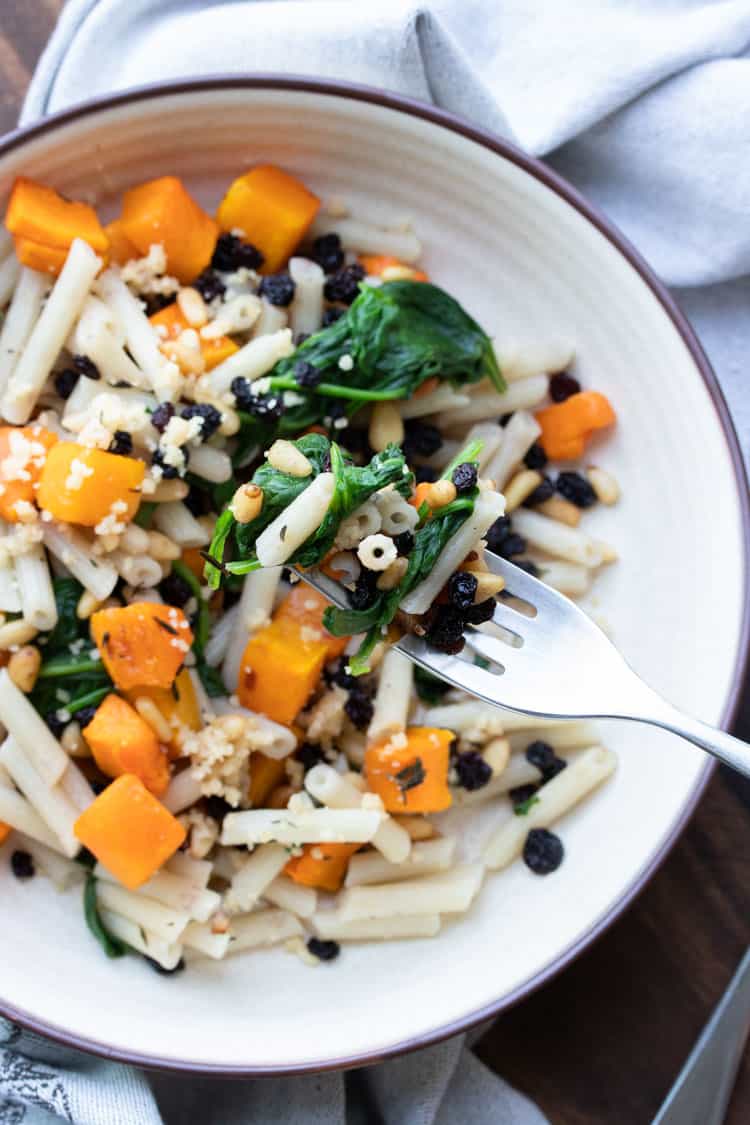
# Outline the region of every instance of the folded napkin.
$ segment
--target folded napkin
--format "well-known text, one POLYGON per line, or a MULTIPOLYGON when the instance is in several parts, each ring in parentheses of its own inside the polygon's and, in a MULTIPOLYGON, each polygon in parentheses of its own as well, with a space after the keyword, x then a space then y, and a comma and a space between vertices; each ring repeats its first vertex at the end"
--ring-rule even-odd
MULTIPOLYGON (((750 222, 750 180, 741 171, 750 136, 750 60, 750 0, 575 0, 432 0, 424 5, 388 0, 371 5, 329 0, 70 0, 32 81, 22 116, 24 124, 89 96, 146 82, 201 73, 273 71, 341 78, 378 86, 438 104, 493 129, 547 159, 615 220, 671 286, 699 331, 726 392, 741 438, 750 436, 750 395, 744 391, 742 366, 750 344, 750 222)), ((189 1121, 204 1125, 340 1125, 366 1122, 368 1106, 388 1125, 545 1125, 541 1112, 482 1066, 460 1037, 346 1078, 337 1074, 252 1083, 150 1076, 53 1045, 0 1022, 0 1124, 41 1125, 57 1119, 83 1125, 178 1125, 189 1121)))

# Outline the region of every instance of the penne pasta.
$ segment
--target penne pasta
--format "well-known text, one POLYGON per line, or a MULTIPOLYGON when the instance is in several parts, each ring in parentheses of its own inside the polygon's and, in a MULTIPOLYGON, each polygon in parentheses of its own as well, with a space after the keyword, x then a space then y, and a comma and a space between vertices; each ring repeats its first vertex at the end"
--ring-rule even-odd
POLYGON ((157 529, 183 548, 197 548, 207 545, 210 541, 210 534, 198 521, 182 501, 172 501, 158 504, 153 514, 153 524, 157 529))
POLYGON ((342 921, 353 921, 425 914, 465 913, 479 890, 484 876, 484 866, 479 863, 460 865, 431 875, 378 885, 352 886, 342 892, 339 899, 339 913, 342 921))
POLYGON ((66 526, 65 530, 55 523, 43 523, 43 543, 50 553, 64 565, 71 575, 77 579, 85 589, 89 591, 97 601, 103 601, 113 592, 118 580, 118 571, 109 561, 94 558, 88 544, 83 536, 66 526))
POLYGON ((269 567, 247 575, 244 580, 237 612, 232 619, 232 626, 223 660, 222 679, 228 691, 233 693, 237 688, 242 658, 251 634, 268 623, 270 619, 281 576, 281 567, 269 567))
POLYGON ((47 786, 53 786, 59 781, 68 765, 69 759, 44 722, 26 697, 12 681, 6 669, 0 669, 0 712, 3 724, 21 751, 26 755, 36 771, 47 786))
POLYGON ((281 566, 317 528, 324 519, 333 495, 335 480, 333 473, 323 472, 313 479, 305 490, 298 496, 269 524, 256 540, 256 553, 262 567, 281 566))
POLYGON ((540 435, 541 429, 534 416, 522 410, 515 413, 501 433, 500 443, 495 453, 485 466, 484 470, 487 476, 494 481, 498 489, 502 490, 510 478, 515 468, 523 459, 528 450, 540 435))
POLYGON ((563 336, 538 340, 530 337, 525 340, 507 339, 495 342, 494 347, 495 354, 502 373, 507 382, 514 382, 542 373, 551 374, 565 370, 575 359, 575 347, 572 340, 563 336))
POLYGON ((57 853, 63 853, 63 845, 59 839, 33 807, 28 800, 14 789, 0 783, 0 820, 16 831, 21 832, 39 842, 57 853))
POLYGON ((318 937, 325 940, 346 941, 376 941, 413 939, 435 937, 440 930, 442 923, 438 914, 401 915, 383 918, 350 920, 344 919, 339 911, 318 912, 312 919, 313 929, 318 937))
POLYGON ((304 933, 300 920, 287 911, 274 908, 270 908, 247 915, 233 918, 230 925, 230 942, 228 953, 234 954, 247 950, 271 946, 304 933))
POLYGON ((384 857, 373 852, 357 853, 351 857, 345 880, 346 887, 374 884, 384 884, 449 869, 453 865, 456 851, 457 840, 455 836, 444 836, 421 842, 414 843, 407 858, 399 863, 388 862, 384 857))
POLYGON ((35 544, 15 559, 15 574, 19 592, 23 618, 39 630, 44 631, 53 629, 57 622, 58 615, 51 575, 45 552, 41 544, 35 544))
POLYGON ((201 953, 212 959, 219 960, 223 959, 228 952, 231 940, 230 932, 222 933, 214 933, 208 923, 191 922, 184 931, 181 940, 185 948, 201 953))
MULTIPOLYGON (((172 871, 162 869, 146 882, 139 887, 137 893, 179 912, 187 912, 191 918, 199 922, 205 922, 221 907, 221 896, 215 892, 199 886, 192 881, 172 871)), ((97 878, 120 887, 119 881, 101 864, 97 864, 94 872, 97 878)))
POLYGON ((439 413, 434 420, 436 424, 449 430, 466 424, 496 419, 519 410, 527 411, 539 405, 545 398, 548 392, 549 380, 547 375, 535 375, 511 384, 505 392, 499 392, 493 389, 478 389, 471 394, 470 401, 466 406, 447 412, 439 413))
POLYGON ((278 361, 292 354, 294 350, 291 329, 282 328, 275 332, 257 336, 213 369, 206 378, 212 395, 220 396, 229 390, 234 379, 240 377, 252 382, 267 374, 278 361))
POLYGON ((614 771, 616 759, 611 752, 601 747, 593 747, 582 752, 562 771, 538 790, 537 801, 524 817, 515 817, 498 828, 487 843, 484 854, 484 860, 490 870, 506 866, 520 854, 529 831, 534 828, 548 828, 586 796, 614 771))
POLYGON ((19 279, 0 331, 0 400, 5 393, 11 374, 15 368, 41 312, 43 299, 49 288, 49 279, 39 272, 23 267, 20 272, 19 279))
POLYGON ((600 548, 592 538, 578 528, 573 528, 528 509, 519 509, 514 513, 513 522, 515 531, 525 539, 529 545, 559 558, 591 568, 599 566, 602 561, 602 553, 600 548))
POLYGON ((32 330, 22 354, 10 376, 2 401, 2 415, 14 424, 23 424, 28 420, 55 361, 83 304, 84 300, 102 262, 90 247, 78 237, 73 242, 62 270, 37 321, 32 330))
POLYGON ((182 945, 165 941, 150 933, 139 924, 124 916, 100 904, 99 913, 102 923, 110 934, 134 950, 155 961, 164 969, 168 971, 174 970, 181 960, 183 951, 182 945))
POLYGON ((274 879, 263 891, 263 899, 273 905, 290 912, 298 917, 306 919, 312 917, 317 908, 318 894, 314 888, 301 885, 296 883, 291 879, 281 874, 274 879))
POLYGON ((379 681, 374 703, 374 713, 367 731, 368 740, 374 742, 394 733, 405 730, 411 706, 413 687, 413 662, 397 649, 391 648, 386 653, 381 664, 379 681))
POLYGON ((323 808, 293 814, 288 810, 252 810, 227 814, 223 823, 221 843, 225 845, 253 845, 273 842, 293 847, 307 843, 367 843, 371 842, 382 822, 383 814, 372 810, 323 808))
POLYGON ((83 882, 85 875, 85 870, 80 864, 60 855, 57 851, 36 839, 22 832, 17 831, 14 838, 14 844, 31 855, 36 868, 52 882, 58 891, 64 891, 83 882))
POLYGON ((429 576, 420 583, 401 601, 401 608, 405 613, 418 614, 426 612, 452 574, 490 527, 504 513, 504 500, 498 492, 484 492, 479 495, 471 513, 443 550, 429 576))
POLYGON ((97 880, 97 899, 101 906, 118 914, 142 927, 158 938, 170 944, 177 943, 190 921, 189 912, 175 910, 137 892, 130 891, 107 881, 97 880))
POLYGON ((193 805, 202 795, 201 783, 195 776, 190 767, 173 776, 162 800, 164 805, 171 813, 176 814, 193 805))
MULTIPOLYGON (((318 801, 330 808, 347 809, 357 809, 362 807, 362 792, 353 785, 350 781, 328 765, 320 764, 311 768, 305 776, 305 788, 318 801)), ((388 860, 393 863, 403 862, 410 853, 411 840, 407 832, 390 817, 385 816, 371 840, 373 846, 388 860)))
POLYGON ((63 853, 71 858, 78 854, 80 845, 74 834, 74 826, 80 811, 59 786, 51 787, 37 771, 33 763, 10 734, 0 748, 0 761, 10 775, 15 784, 34 809, 59 840, 63 853))
POLYGON ((281 872, 289 859, 286 849, 278 844, 265 844, 255 849, 241 864, 232 876, 229 888, 224 899, 225 908, 232 913, 246 913, 255 905, 265 890, 281 872))
POLYGON ((295 338, 317 332, 321 326, 323 311, 323 292, 325 281, 325 275, 320 265, 309 259, 301 257, 292 257, 289 262, 289 273, 295 283, 295 294, 289 312, 291 328, 295 338))

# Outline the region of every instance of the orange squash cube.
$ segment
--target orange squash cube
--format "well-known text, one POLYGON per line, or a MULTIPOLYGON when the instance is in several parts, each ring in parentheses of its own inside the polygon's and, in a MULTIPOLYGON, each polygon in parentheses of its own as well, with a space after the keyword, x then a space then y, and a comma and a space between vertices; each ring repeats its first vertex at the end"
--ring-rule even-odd
POLYGON ((109 694, 99 705, 93 718, 82 731, 99 769, 109 777, 116 778, 124 774, 135 774, 155 796, 163 796, 169 784, 170 774, 167 758, 161 749, 156 735, 150 726, 130 704, 116 694, 109 694))
POLYGON ((108 240, 94 209, 90 204, 65 199, 54 189, 25 177, 17 177, 11 192, 5 221, 7 228, 12 234, 39 244, 67 252, 75 238, 80 238, 87 242, 96 253, 105 254, 108 249, 108 240))
POLYGON ((105 232, 109 240, 109 254, 111 261, 121 265, 140 256, 138 249, 130 240, 125 233, 121 219, 116 219, 105 226, 105 232))
POLYGON ((165 605, 138 601, 122 608, 116 607, 99 610, 91 616, 91 635, 101 654, 104 666, 117 687, 123 691, 142 686, 170 689, 193 641, 193 634, 183 612, 179 609, 165 605))
POLYGON ((3 822, 0 822, 0 845, 4 843, 9 836, 11 831, 11 827, 3 822))
POLYGON ((23 511, 19 504, 34 504, 36 500, 36 486, 49 449, 58 442, 57 435, 34 423, 21 428, 8 426, 0 427, 0 517, 9 522, 19 522, 23 511))
POLYGON ((271 758, 259 751, 255 751, 250 758, 250 784, 248 794, 250 804, 254 807, 262 807, 272 791, 285 778, 285 759, 279 759, 271 758))
MULTIPOLYGON (((181 333, 190 326, 176 302, 174 302, 152 315, 149 319, 152 325, 166 329, 166 333, 161 336, 163 342, 177 339, 181 333)), ((228 336, 224 335, 214 339, 206 339, 200 338, 201 353, 205 362, 206 370, 209 371, 237 351, 239 346, 228 336)))
POLYGON ((14 239, 15 252, 21 264, 42 273, 47 273, 55 277, 59 275, 67 259, 68 251, 30 240, 17 235, 14 239))
POLYGON ((361 848, 361 844, 334 843, 304 844, 302 855, 290 859, 284 869, 284 873, 299 884, 332 892, 338 891, 342 886, 347 870, 350 857, 361 848))
POLYGON ((616 414, 609 400, 599 392, 589 390, 576 393, 561 402, 553 404, 537 412, 536 418, 541 428, 539 441, 548 457, 554 460, 572 460, 583 456, 587 442, 595 431, 613 425, 616 421, 616 414))
POLYGON ((242 706, 261 713, 282 724, 290 724, 304 706, 320 677, 327 655, 327 641, 307 639, 294 627, 274 621, 249 639, 241 662, 238 686, 238 696, 242 706))
POLYGON ((309 640, 323 640, 327 647, 326 662, 335 659, 342 654, 350 638, 346 637, 334 637, 323 627, 323 612, 331 604, 326 598, 304 582, 298 582, 280 604, 274 615, 274 622, 291 626, 309 640))
POLYGON ((426 727, 412 727, 407 730, 407 744, 404 748, 392 746, 392 739, 378 742, 366 749, 364 769, 369 790, 380 796, 387 811, 393 813, 428 813, 441 811, 451 806, 452 798, 448 785, 448 775, 450 746, 455 736, 452 731, 426 727))
POLYGON ((37 502, 40 508, 50 512, 55 519, 85 526, 94 526, 109 515, 113 515, 117 522, 129 523, 137 512, 141 498, 140 488, 145 472, 145 464, 137 459, 82 446, 72 442, 58 442, 50 449, 40 475, 37 502))
POLYGON ((359 255, 359 261, 367 275, 382 277, 384 270, 395 268, 405 271, 410 271, 413 276, 409 278, 404 277, 403 280, 429 281, 428 275, 424 272, 402 262, 397 258, 391 255, 359 255))
POLYGON ((124 195, 120 221, 123 234, 144 256, 152 244, 163 244, 167 260, 168 273, 175 275, 183 284, 191 281, 209 264, 219 232, 216 222, 201 208, 188 192, 180 179, 173 176, 165 176, 129 189, 124 195))
POLYGON ((244 238, 255 246, 265 257, 261 272, 272 273, 279 270, 293 252, 309 228, 320 206, 320 200, 299 181, 280 168, 270 165, 259 165, 240 176, 230 186, 217 211, 217 219, 222 231, 241 229, 244 238))
POLYGON ((107 787, 81 815, 75 823, 74 830, 77 839, 128 889, 135 890, 149 879, 177 850, 186 839, 186 831, 180 823, 134 774, 124 774, 107 787))

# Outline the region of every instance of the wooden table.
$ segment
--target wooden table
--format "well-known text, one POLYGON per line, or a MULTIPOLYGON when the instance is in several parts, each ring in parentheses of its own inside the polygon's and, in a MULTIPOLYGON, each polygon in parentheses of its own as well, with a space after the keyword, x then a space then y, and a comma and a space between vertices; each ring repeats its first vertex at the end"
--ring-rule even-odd
MULTIPOLYGON (((746 858, 749 846, 750 785, 720 769, 714 776, 694 818, 665 864, 625 916, 561 976, 498 1020, 479 1046, 484 1062, 533 1097, 555 1125, 648 1125, 750 941, 750 867, 746 858)), ((2 0, 0 7, 0 131, 12 129, 31 73, 54 25, 63 0, 2 0)), ((750 1057, 746 1056, 728 1116, 728 1125, 744 1125, 750 1118, 750 1057)), ((750 740, 750 692, 736 731, 750 740)))

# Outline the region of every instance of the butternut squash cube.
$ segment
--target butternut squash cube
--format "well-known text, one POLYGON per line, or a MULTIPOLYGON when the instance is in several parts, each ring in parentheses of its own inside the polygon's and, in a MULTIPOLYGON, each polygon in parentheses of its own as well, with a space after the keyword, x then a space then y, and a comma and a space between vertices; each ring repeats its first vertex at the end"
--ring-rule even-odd
POLYGON ((116 219, 105 226, 105 232, 109 240, 109 254, 111 261, 121 265, 140 256, 138 248, 130 240, 125 233, 121 219, 116 219))
POLYGON ((176 818, 148 790, 139 778, 131 774, 124 774, 105 789, 77 820, 74 827, 76 837, 127 889, 135 890, 149 879, 177 850, 186 839, 186 831, 176 818))
POLYGON ((192 643, 193 634, 183 612, 179 609, 165 605, 141 601, 122 608, 116 607, 99 610, 91 616, 91 635, 101 654, 105 668, 118 688, 123 691, 142 686, 170 689, 192 643))
POLYGON ((167 270, 183 283, 191 281, 209 264, 219 232, 216 222, 201 208, 188 192, 180 179, 173 176, 166 176, 142 184, 128 190, 124 195, 120 223, 124 235, 145 256, 152 244, 163 244, 167 260, 167 270))
POLYGON ((250 783, 248 796, 251 805, 256 808, 262 807, 272 791, 285 778, 285 759, 272 759, 258 750, 252 754, 250 761, 250 783))
POLYGON ((393 738, 373 744, 366 751, 364 769, 369 790, 380 796, 387 811, 393 813, 430 813, 444 810, 452 804, 452 797, 448 785, 450 746, 455 736, 452 731, 436 728, 414 726, 406 731, 407 743, 405 747, 398 746, 393 738))
POLYGON ((107 516, 113 516, 116 523, 129 523, 136 514, 140 503, 140 488, 145 472, 145 464, 138 459, 83 446, 72 442, 58 442, 50 449, 41 472, 37 500, 39 507, 51 513, 55 519, 85 526, 95 526, 107 516))
POLYGON ((301 635, 299 629, 286 623, 275 621, 250 638, 242 658, 238 686, 238 696, 242 706, 261 713, 282 724, 290 724, 304 706, 319 679, 327 656, 328 646, 325 640, 308 639, 301 635))
POLYGON ((298 582, 280 604, 274 615, 274 621, 291 625, 307 639, 324 641, 326 645, 326 662, 333 660, 342 654, 350 638, 346 637, 334 637, 323 627, 323 613, 331 603, 324 596, 304 582, 298 582))
POLYGON ((139 778, 150 792, 157 796, 163 796, 169 784, 170 773, 167 759, 152 728, 131 705, 115 693, 107 696, 98 707, 93 718, 82 731, 99 769, 109 777, 116 778, 124 774, 133 774, 139 778))
POLYGON ((38 272, 49 274, 56 277, 61 271, 67 258, 68 251, 40 243, 17 235, 14 239, 15 252, 21 264, 38 272))
POLYGON ((106 254, 109 245, 107 236, 93 207, 86 203, 66 199, 54 189, 25 177, 17 177, 11 192, 5 221, 7 228, 12 234, 39 244, 67 252, 75 238, 80 238, 87 242, 97 254, 106 254))
POLYGON ((217 211, 217 219, 222 230, 242 229, 244 238, 255 246, 265 257, 261 272, 272 273, 279 270, 293 252, 309 228, 320 206, 320 200, 299 181, 280 168, 270 165, 259 165, 240 176, 230 186, 217 211))
POLYGON ((332 892, 338 891, 343 883, 351 856, 361 848, 361 844, 334 843, 304 844, 302 855, 290 859, 284 869, 284 873, 299 884, 332 892))
POLYGON ((142 685, 130 689, 125 693, 129 701, 134 704, 139 697, 145 697, 151 700, 172 729, 172 735, 169 744, 171 750, 170 757, 177 757, 185 729, 196 731, 202 726, 199 704, 188 669, 183 669, 176 677, 170 689, 142 685))

